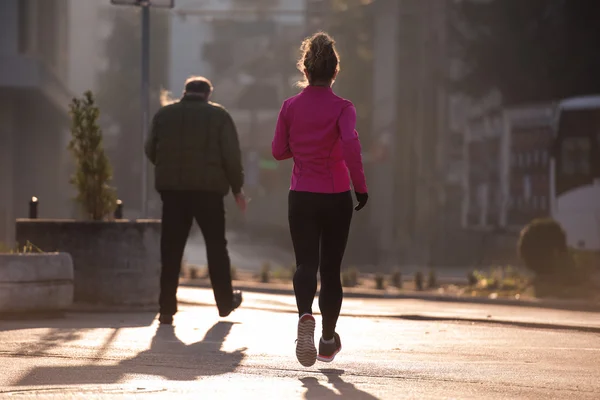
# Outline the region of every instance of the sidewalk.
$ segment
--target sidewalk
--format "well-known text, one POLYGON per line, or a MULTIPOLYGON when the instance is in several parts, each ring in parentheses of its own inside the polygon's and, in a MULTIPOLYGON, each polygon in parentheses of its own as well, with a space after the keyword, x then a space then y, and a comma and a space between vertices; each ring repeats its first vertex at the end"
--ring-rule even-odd
MULTIPOLYGON (((342 308, 341 317, 386 318, 420 321, 458 321, 478 323, 510 325, 543 329, 571 330, 600 333, 600 312, 560 310, 523 305, 517 308, 513 306, 494 303, 464 303, 447 301, 439 302, 432 299, 405 298, 401 299, 352 297, 347 295, 342 308)), ((255 310, 285 313, 297 313, 294 296, 289 295, 245 292, 242 308, 248 310, 255 310)), ((181 304, 214 307, 214 298, 211 290, 181 286, 178 293, 178 298, 181 304)), ((316 298, 313 305, 313 311, 318 315, 318 299, 316 298)))
MULTIPOLYGON (((462 296, 438 293, 411 291, 399 291, 395 289, 378 290, 365 288, 344 288, 344 298, 371 299, 410 299, 443 302, 475 304, 485 304, 511 306, 520 306, 561 310, 579 311, 600 312, 600 303, 578 300, 546 299, 527 299, 493 298, 462 296)), ((294 295, 292 283, 264 283, 248 281, 234 281, 234 287, 245 292, 278 295, 294 295)), ((180 281, 181 287, 211 289, 211 283, 205 279, 198 279, 192 280, 185 278, 180 281)))

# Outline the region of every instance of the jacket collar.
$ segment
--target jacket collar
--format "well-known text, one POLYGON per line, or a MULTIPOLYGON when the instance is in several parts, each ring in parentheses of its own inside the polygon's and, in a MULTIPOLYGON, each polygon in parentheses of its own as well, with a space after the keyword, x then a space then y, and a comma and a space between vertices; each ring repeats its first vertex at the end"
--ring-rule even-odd
POLYGON ((181 101, 186 102, 206 102, 208 101, 206 97, 204 95, 192 94, 185 94, 181 99, 181 101))

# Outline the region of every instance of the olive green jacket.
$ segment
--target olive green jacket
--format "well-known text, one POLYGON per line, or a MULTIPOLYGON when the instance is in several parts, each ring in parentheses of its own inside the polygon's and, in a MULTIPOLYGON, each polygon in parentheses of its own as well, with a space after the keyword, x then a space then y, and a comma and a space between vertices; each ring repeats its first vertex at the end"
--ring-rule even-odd
POLYGON ((201 97, 191 96, 184 96, 180 101, 161 108, 153 118, 151 130, 145 146, 146 155, 155 167, 155 186, 157 191, 172 190, 187 190, 217 192, 225 196, 231 188, 234 194, 240 193, 244 182, 244 176, 238 135, 234 122, 226 109, 215 103, 205 101, 201 97))

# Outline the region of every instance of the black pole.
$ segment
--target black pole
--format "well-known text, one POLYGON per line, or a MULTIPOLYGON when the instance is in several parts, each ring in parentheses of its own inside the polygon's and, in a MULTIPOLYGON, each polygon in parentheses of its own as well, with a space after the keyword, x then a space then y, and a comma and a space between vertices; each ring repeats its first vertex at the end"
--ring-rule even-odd
POLYGON ((123 219, 123 204, 121 200, 117 200, 117 206, 114 213, 114 218, 117 219, 123 219))
POLYGON ((38 198, 34 196, 32 198, 29 203, 29 218, 32 219, 37 219, 38 217, 38 198))

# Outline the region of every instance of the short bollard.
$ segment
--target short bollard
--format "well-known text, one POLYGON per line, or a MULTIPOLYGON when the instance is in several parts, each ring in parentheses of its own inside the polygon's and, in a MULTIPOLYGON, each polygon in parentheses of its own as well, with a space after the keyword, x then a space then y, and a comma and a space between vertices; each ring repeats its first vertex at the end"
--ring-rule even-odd
POLYGON ((117 206, 114 213, 114 218, 117 219, 123 219, 123 205, 121 200, 117 200, 117 203, 116 201, 117 206))
POLYGON ((34 196, 29 203, 29 218, 32 219, 37 219, 38 217, 38 198, 34 196))

